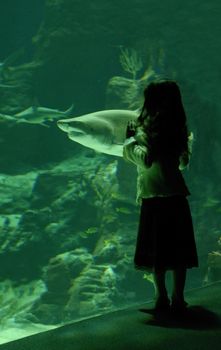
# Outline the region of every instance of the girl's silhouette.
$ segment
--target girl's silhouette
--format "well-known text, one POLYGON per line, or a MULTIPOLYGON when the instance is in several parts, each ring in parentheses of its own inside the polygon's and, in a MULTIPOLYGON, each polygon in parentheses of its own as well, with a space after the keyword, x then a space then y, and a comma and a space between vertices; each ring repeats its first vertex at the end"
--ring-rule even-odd
POLYGON ((185 112, 183 106, 180 91, 176 82, 169 80, 157 80, 150 83, 144 91, 145 100, 138 120, 128 124, 123 152, 124 158, 137 166, 138 173, 137 184, 137 199, 141 204, 140 220, 134 261, 137 269, 144 269, 153 273, 156 290, 156 310, 168 309, 170 304, 165 283, 165 274, 167 270, 173 270, 173 287, 171 307, 176 310, 184 310, 187 304, 184 299, 184 290, 187 268, 198 266, 198 262, 191 215, 187 198, 190 193, 180 171, 188 165, 191 151, 190 146, 192 134, 188 135, 185 112))

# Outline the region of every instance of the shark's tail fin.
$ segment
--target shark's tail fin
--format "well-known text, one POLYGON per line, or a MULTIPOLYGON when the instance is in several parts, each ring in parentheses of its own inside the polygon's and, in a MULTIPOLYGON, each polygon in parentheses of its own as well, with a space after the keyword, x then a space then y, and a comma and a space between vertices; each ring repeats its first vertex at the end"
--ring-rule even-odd
POLYGON ((67 116, 70 116, 72 113, 74 109, 74 104, 72 104, 70 108, 69 107, 66 111, 65 110, 63 114, 67 116))

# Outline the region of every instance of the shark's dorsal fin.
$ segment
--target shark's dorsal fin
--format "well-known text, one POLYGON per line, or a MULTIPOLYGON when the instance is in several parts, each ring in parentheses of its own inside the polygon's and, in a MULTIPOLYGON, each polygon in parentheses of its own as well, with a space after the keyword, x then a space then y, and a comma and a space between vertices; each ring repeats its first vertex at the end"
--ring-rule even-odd
POLYGON ((36 114, 38 111, 38 106, 34 105, 31 107, 34 114, 36 114))
POLYGON ((68 116, 71 115, 72 111, 73 113, 74 108, 74 104, 73 104, 69 107, 71 108, 68 108, 65 112, 64 110, 63 114, 68 116))

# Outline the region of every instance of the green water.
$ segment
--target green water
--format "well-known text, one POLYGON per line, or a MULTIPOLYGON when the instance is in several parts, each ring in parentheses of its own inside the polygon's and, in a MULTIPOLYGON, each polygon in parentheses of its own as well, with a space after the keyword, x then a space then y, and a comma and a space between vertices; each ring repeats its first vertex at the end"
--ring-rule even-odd
MULTIPOLYGON (((183 173, 191 191, 190 202, 193 217, 200 267, 189 271, 186 289, 192 288, 221 279, 220 243, 221 229, 221 161, 220 83, 221 69, 220 62, 221 44, 219 40, 221 5, 219 1, 195 1, 111 0, 80 1, 76 0, 9 0, 0 4, 0 31, 1 35, 0 64, 0 186, 1 190, 0 205, 0 297, 1 335, 4 342, 66 323, 106 312, 151 299, 154 294, 153 284, 148 276, 134 270, 133 259, 140 208, 135 204, 136 171, 118 157, 97 152, 71 140, 57 126, 56 122, 59 117, 50 111, 37 118, 26 114, 18 115, 33 105, 33 114, 39 106, 65 112, 73 103, 72 117, 107 109, 137 109, 142 101, 142 91, 150 76, 161 74, 177 80, 182 92, 190 129, 194 134, 193 154, 189 169, 183 173)), ((60 118, 68 117, 61 113, 60 118)))

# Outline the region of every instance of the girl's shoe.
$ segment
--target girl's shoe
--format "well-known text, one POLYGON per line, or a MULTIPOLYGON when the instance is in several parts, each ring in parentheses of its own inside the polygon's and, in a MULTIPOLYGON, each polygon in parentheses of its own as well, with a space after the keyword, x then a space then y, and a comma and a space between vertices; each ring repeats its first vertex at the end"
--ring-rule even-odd
POLYGON ((188 303, 184 300, 183 300, 172 298, 171 309, 173 311, 177 313, 183 312, 187 309, 188 303))
POLYGON ((166 297, 159 297, 156 301, 154 310, 158 312, 164 311, 168 311, 170 308, 170 300, 166 297))

